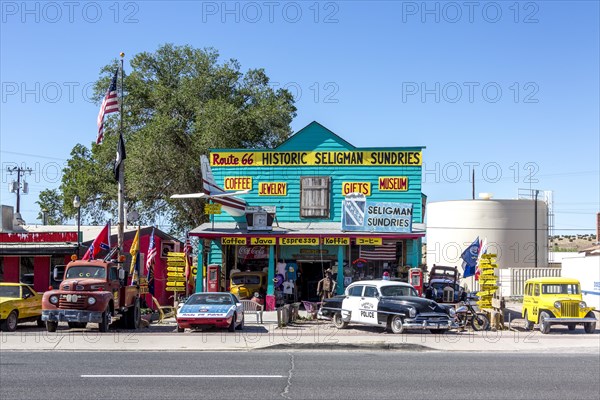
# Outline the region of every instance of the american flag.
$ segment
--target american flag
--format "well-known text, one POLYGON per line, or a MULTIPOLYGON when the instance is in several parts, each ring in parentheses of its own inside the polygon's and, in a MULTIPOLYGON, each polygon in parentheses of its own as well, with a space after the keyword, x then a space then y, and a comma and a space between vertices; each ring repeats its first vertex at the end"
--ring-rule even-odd
POLYGON ((396 260, 396 245, 395 241, 390 243, 384 243, 380 246, 370 246, 360 245, 360 257, 369 260, 384 260, 388 261, 392 260, 396 260))
POLYGON ((157 253, 157 250, 155 244, 155 237, 154 233, 155 231, 153 227, 153 229, 150 238, 147 254, 146 266, 147 272, 148 290, 151 295, 154 296, 154 274, 153 267, 157 253))
POLYGON ((157 253, 157 250, 155 244, 155 237, 154 235, 155 231, 153 227, 153 229, 150 238, 146 257, 146 268, 148 276, 148 280, 150 280, 150 276, 153 263, 154 264, 157 253))
POLYGON ((114 75, 110 86, 107 91, 102 103, 98 116, 97 120, 98 130, 98 134, 96 143, 101 145, 103 138, 104 118, 105 114, 107 114, 119 111, 119 104, 117 92, 117 86, 118 68, 114 75))

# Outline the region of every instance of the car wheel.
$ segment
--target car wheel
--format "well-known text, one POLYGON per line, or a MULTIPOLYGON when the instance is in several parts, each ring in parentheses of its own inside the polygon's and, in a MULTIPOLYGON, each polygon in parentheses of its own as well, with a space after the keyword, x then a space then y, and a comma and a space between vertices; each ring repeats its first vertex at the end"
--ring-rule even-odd
POLYGON ((177 326, 177 332, 181 333, 185 331, 185 328, 183 328, 179 326, 177 326))
POLYGON ((348 322, 344 321, 343 320, 341 315, 342 314, 338 312, 334 314, 332 321, 334 326, 338 329, 344 329, 348 326, 348 322))
POLYGON ((473 316, 471 323, 471 325, 474 331, 480 331, 487 330, 490 324, 487 315, 483 313, 478 313, 473 316))
POLYGON ((43 327, 45 326, 45 322, 43 321, 41 315, 36 321, 38 327, 43 327))
POLYGON ((101 318, 101 322, 98 323, 98 327, 100 332, 107 332, 109 328, 110 322, 110 310, 108 307, 102 314, 101 318))
POLYGON ((126 329, 138 329, 140 325, 141 319, 140 301, 139 298, 135 300, 134 305, 127 310, 125 317, 125 325, 126 329))
POLYGON ((392 333, 396 334, 400 334, 404 332, 404 326, 402 318, 400 315, 393 315, 395 316, 391 316, 388 322, 389 329, 390 329, 392 333))
POLYGON ((46 321, 46 326, 47 332, 56 332, 58 326, 58 322, 56 321, 46 321))
MULTIPOLYGON (((587 322, 589 323, 584 323, 584 327, 585 333, 591 334, 592 332, 593 334, 596 328, 596 322, 587 322)), ((595 316, 593 312, 587 312, 589 313, 585 316, 588 318, 595 318, 595 316)))
POLYGON ((242 320, 240 324, 236 326, 235 330, 236 329, 239 330, 243 330, 244 328, 244 320, 242 317, 242 320))
POLYGON ((567 324, 568 330, 570 331, 574 331, 576 328, 576 324, 567 324))
POLYGON ((529 312, 525 311, 524 320, 525 320, 525 324, 524 329, 528 331, 533 329, 534 325, 534 323, 530 321, 529 321, 528 317, 528 313, 529 312))
POLYGON ((550 324, 548 320, 551 316, 546 312, 545 311, 540 313, 539 320, 539 328, 541 333, 544 334, 548 334, 550 331, 550 324))
POLYGON ((228 328, 229 333, 230 332, 234 332, 235 331, 236 319, 236 314, 234 314, 232 318, 232 320, 228 328))
POLYGON ((18 315, 16 310, 12 310, 14 311, 11 311, 7 318, 3 321, 1 325, 1 329, 4 331, 10 332, 14 332, 16 329, 18 321, 18 315))
POLYGON ((69 328, 74 329, 83 329, 87 327, 87 322, 68 322, 68 324, 69 328))

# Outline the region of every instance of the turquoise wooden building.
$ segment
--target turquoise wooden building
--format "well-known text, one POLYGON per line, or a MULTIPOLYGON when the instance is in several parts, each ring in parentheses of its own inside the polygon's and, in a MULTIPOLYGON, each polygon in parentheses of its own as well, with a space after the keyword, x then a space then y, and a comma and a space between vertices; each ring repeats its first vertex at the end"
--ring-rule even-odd
MULTIPOLYGON (((208 156, 209 171, 203 170, 204 192, 214 194, 211 189, 239 195, 212 197, 206 211, 222 213, 211 215, 212 221, 196 228, 189 233, 202 239, 199 261, 199 272, 208 264, 221 264, 221 288, 225 289, 232 270, 267 271, 267 295, 274 295, 283 280, 295 278, 294 297, 301 300, 315 300, 317 283, 330 268, 336 278, 338 294, 354 279, 380 278, 383 271, 389 271, 392 276, 399 276, 408 268, 421 265, 421 241, 425 234, 423 222, 424 196, 421 191, 423 146, 409 147, 357 148, 317 122, 312 122, 275 149, 213 149, 208 156)), ((198 273, 197 291, 202 291, 205 284, 198 273)))

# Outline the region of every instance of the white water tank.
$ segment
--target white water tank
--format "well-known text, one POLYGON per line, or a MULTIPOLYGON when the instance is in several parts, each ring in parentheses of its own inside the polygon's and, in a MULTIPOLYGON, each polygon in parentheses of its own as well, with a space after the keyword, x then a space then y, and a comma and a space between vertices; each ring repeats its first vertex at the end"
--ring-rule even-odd
POLYGON ((434 264, 456 266, 461 270, 462 263, 461 254, 478 236, 481 240, 487 238, 488 252, 497 254, 497 261, 499 268, 528 267, 548 267, 548 209, 545 201, 537 200, 537 222, 535 215, 535 200, 492 200, 491 195, 479 200, 464 200, 436 202, 427 204, 426 253, 427 264, 429 271, 434 264), (537 243, 537 264, 536 261, 536 241, 537 243))

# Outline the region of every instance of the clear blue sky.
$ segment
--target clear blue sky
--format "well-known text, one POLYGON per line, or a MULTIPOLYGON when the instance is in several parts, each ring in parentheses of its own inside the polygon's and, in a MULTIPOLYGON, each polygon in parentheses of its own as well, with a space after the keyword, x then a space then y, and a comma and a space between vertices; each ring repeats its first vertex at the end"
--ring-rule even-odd
POLYGON ((33 168, 35 173, 27 178, 31 193, 22 197, 22 213, 27 223, 37 223, 37 195, 46 188, 57 187, 61 178, 56 174, 77 142, 89 145, 95 139, 98 104, 91 103, 84 89, 98 78, 100 68, 124 51, 128 57, 143 51, 153 51, 165 43, 217 48, 224 59, 237 58, 245 69, 262 67, 278 86, 287 86, 297 97, 298 114, 291 127, 296 131, 315 119, 356 146, 424 146, 424 191, 431 201, 471 198, 470 167, 476 168, 476 192, 493 192, 495 198, 516 198, 519 187, 553 191, 556 233, 593 233, 595 214, 600 209, 599 74, 599 7, 597 1, 462 2, 356 1, 195 2, 191 1, 74 2, 72 6, 62 3, 3 1, 1 28, 1 203, 15 205, 15 195, 9 193, 7 167, 17 164, 33 168))

